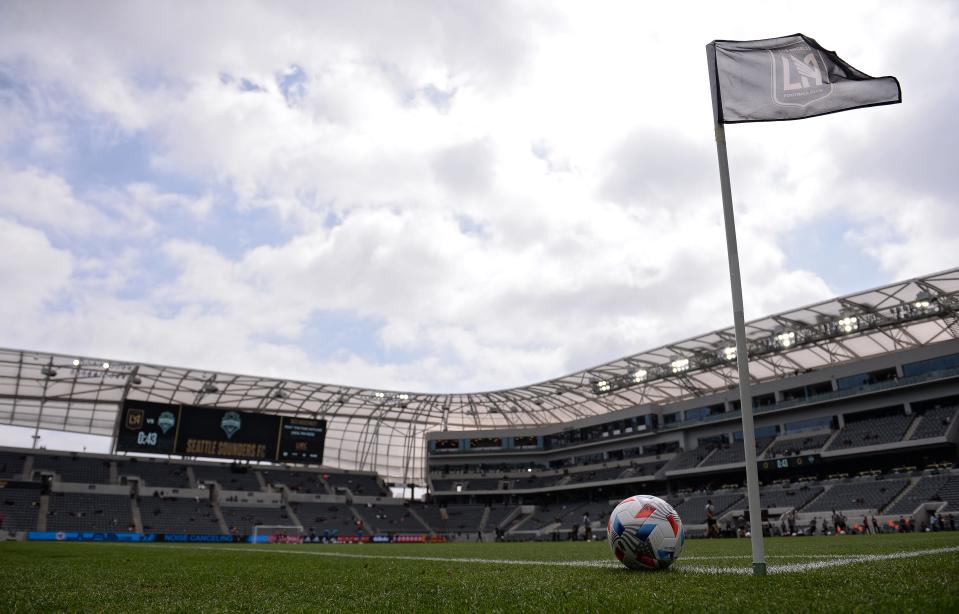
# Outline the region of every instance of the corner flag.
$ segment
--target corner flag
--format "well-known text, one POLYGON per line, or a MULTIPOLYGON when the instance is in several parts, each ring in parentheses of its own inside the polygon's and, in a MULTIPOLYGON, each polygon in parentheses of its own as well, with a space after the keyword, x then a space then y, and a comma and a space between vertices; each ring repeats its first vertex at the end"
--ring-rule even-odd
POLYGON ((802 34, 754 41, 714 41, 707 46, 711 77, 714 82, 714 107, 718 112, 717 122, 725 123, 794 120, 864 107, 900 103, 901 91, 898 79, 890 76, 874 78, 854 68, 831 51, 827 51, 814 40, 802 34))
MULTIPOLYGON (((724 123, 794 120, 859 108, 902 102, 900 86, 894 77, 873 78, 854 68, 804 34, 753 41, 713 41, 707 45, 707 53, 723 207, 734 321, 749 514, 751 519, 761 519, 761 507, 750 384, 749 360, 745 328, 741 278, 730 181, 724 123)), ((761 576, 766 574, 762 526, 760 522, 751 522, 751 539, 754 575, 761 576)))

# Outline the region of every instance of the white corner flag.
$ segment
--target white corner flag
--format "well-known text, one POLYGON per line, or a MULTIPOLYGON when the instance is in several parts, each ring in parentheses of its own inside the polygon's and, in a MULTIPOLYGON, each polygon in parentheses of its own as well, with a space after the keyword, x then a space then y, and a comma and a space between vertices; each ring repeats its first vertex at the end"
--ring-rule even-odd
POLYGON ((853 109, 901 102, 901 88, 895 76, 874 78, 852 67, 833 52, 825 50, 814 40, 801 34, 754 41, 713 41, 707 45, 707 52, 724 215, 733 309, 749 511, 754 575, 761 576, 766 574, 752 404, 749 382, 749 369, 739 262, 725 138, 724 124, 733 123, 796 120, 853 109))

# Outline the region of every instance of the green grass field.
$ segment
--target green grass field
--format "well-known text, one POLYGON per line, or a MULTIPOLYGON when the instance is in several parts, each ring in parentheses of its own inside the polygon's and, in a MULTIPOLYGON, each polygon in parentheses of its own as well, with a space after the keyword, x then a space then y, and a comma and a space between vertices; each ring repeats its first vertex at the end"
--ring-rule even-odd
POLYGON ((766 545, 773 573, 763 579, 739 572, 750 567, 749 540, 688 540, 681 559, 667 572, 633 572, 614 566, 606 542, 570 543, 355 545, 163 545, 0 542, 0 611, 247 611, 254 612, 309 611, 434 611, 627 612, 656 610, 679 611, 764 611, 959 612, 959 534, 955 533, 767 539, 766 545), (885 556, 937 549, 938 553, 874 560, 850 559, 864 555, 885 556))

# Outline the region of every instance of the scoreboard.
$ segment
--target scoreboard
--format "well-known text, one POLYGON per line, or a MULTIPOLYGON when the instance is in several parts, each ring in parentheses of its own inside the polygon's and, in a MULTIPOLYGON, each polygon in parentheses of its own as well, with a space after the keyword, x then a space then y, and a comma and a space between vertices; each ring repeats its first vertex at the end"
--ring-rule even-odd
POLYGON ((127 400, 122 407, 116 445, 116 451, 140 452, 254 461, 283 461, 316 464, 322 464, 326 427, 325 421, 264 414, 238 410, 167 404, 127 400))

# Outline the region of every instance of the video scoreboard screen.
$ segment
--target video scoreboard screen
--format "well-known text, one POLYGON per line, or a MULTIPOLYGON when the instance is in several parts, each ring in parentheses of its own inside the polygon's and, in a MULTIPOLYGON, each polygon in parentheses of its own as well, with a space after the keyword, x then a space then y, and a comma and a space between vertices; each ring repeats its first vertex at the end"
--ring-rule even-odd
POLYGON ((283 461, 316 464, 322 464, 326 427, 326 421, 263 414, 237 410, 166 404, 128 400, 122 408, 116 446, 117 451, 141 452, 258 461, 283 461))

